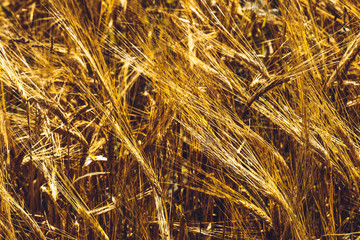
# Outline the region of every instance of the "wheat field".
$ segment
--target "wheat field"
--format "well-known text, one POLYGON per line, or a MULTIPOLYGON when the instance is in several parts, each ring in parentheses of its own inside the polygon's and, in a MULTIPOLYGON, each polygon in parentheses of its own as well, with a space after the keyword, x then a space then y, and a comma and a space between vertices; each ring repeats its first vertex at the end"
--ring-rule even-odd
POLYGON ((209 240, 223 239, 313 240, 360 239, 360 57, 360 2, 356 0, 24 0, 0 0, 0 233, 1 239, 116 239, 209 240))

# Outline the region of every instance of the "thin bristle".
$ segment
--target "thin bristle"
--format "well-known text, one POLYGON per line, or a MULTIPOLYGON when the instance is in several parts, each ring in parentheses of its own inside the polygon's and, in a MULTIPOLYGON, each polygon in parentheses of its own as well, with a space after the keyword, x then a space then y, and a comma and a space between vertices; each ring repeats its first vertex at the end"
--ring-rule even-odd
POLYGON ((295 239, 359 239, 360 194, 359 73, 358 54, 360 49, 359 2, 352 0, 333 1, 297 0, 293 1, 263 0, 246 1, 230 0, 76 0, 14 1, 5 0, 0 3, 0 144, 0 238, 7 239, 295 239))

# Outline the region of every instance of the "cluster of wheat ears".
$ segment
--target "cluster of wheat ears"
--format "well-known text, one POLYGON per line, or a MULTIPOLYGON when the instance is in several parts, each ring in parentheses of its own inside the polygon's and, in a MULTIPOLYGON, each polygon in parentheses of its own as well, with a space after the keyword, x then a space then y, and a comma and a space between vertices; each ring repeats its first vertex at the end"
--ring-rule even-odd
POLYGON ((360 2, 355 0, 114 0, 0 0, 0 239, 228 239, 332 239, 359 239, 360 227, 360 67, 358 54, 360 49, 360 2))

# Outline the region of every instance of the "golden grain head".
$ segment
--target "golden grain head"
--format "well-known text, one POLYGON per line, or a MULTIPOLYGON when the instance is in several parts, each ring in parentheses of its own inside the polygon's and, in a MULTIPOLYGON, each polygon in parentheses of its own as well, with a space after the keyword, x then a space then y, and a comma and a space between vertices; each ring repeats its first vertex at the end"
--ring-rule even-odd
POLYGON ((5 0, 0 3, 0 199, 0 234, 5 239, 298 239, 332 239, 359 238, 360 181, 359 86, 359 65, 360 35, 359 31, 360 5, 356 0, 331 1, 299 0, 292 1, 264 0, 245 1, 229 0, 118 0, 52 0, 38 1, 5 0))

